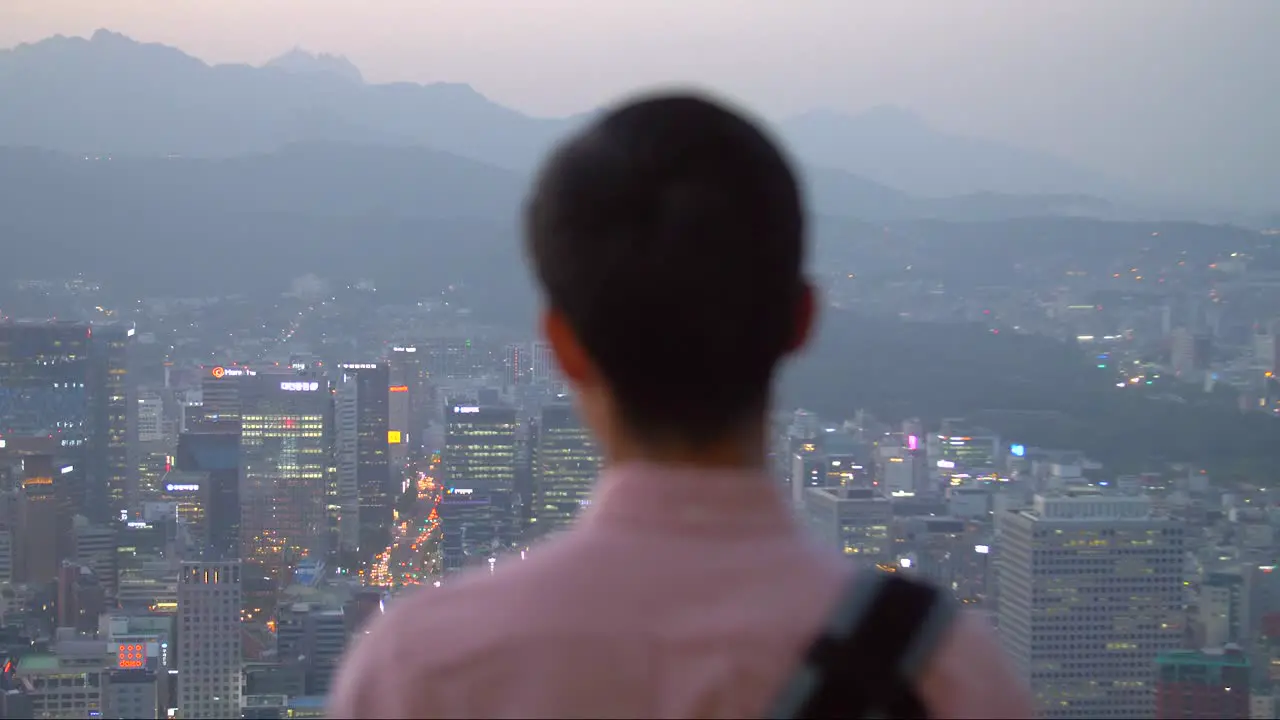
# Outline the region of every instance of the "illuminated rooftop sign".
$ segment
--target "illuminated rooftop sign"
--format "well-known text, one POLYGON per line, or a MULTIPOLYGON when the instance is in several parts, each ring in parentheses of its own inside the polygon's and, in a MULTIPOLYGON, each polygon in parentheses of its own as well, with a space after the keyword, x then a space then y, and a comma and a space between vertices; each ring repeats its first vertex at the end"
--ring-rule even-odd
POLYGON ((463 414, 471 414, 480 412, 480 408, 476 406, 454 406, 453 411, 454 413, 463 414))
POLYGON ((169 483, 165 487, 166 491, 171 493, 192 492, 200 491, 200 484, 191 484, 169 483))
POLYGON ((216 379, 220 379, 227 377, 256 376, 256 372, 245 368, 229 368, 218 366, 211 369, 211 375, 216 379))
POLYGON ((140 669, 145 667, 147 659, 147 648, 145 643, 123 643, 118 646, 117 653, 117 667, 120 669, 140 669))
POLYGON ((284 391, 293 392, 310 392, 317 391, 321 385, 317 382, 297 381, 285 381, 280 383, 280 389, 284 391))

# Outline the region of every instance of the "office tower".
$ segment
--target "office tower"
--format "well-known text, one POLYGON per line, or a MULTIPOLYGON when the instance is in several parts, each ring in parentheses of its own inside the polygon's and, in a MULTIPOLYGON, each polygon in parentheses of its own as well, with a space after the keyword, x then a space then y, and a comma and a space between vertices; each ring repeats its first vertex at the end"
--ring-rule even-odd
POLYGON ((1245 654, 1236 645, 1218 649, 1169 651, 1159 654, 1156 659, 1155 717, 1165 720, 1245 720, 1251 717, 1250 664, 1245 654))
POLYGON ((601 465, 600 453, 588 430, 579 421, 572 407, 566 403, 543 406, 537 426, 537 447, 535 455, 532 521, 539 535, 564 528, 589 501, 589 496, 601 465))
POLYGON ((352 376, 344 375, 335 388, 334 401, 335 433, 335 460, 340 511, 337 533, 338 546, 342 555, 341 564, 345 566, 357 566, 362 562, 360 558, 360 510, 358 476, 358 412, 357 385, 352 376))
POLYGON ((999 628, 1012 660, 1034 690, 1040 713, 1047 718, 1113 717, 1150 717, 1154 709, 1153 679, 1156 655, 1179 647, 1185 630, 1182 597, 1183 525, 1154 513, 1145 496, 1037 495, 1031 509, 1006 511, 997 515, 999 554, 999 628))
POLYGON ((555 361, 549 344, 545 342, 533 342, 530 355, 532 379, 534 383, 546 383, 552 381, 556 374, 555 361))
POLYGON ((14 579, 14 545, 12 529, 12 524, 6 523, 0 530, 0 584, 11 583, 14 579))
POLYGON ((464 379, 474 377, 478 364, 472 341, 464 338, 438 338, 418 345, 417 349, 422 355, 421 360, 426 376, 436 381, 447 379, 464 379))
POLYGON ((163 397, 158 392, 145 388, 139 388, 137 400, 137 431, 136 438, 139 443, 143 444, 165 440, 165 418, 163 397))
POLYGON ((108 609, 103 586, 99 578, 92 569, 72 561, 64 561, 59 573, 57 592, 57 627, 71 629, 78 633, 92 633, 96 630, 99 616, 108 609))
POLYGON ((168 440, 162 439, 136 443, 136 448, 133 454, 136 462, 136 478, 135 493, 129 508, 135 511, 144 503, 156 500, 161 494, 166 475, 174 469, 174 447, 168 440))
POLYGON ((826 487, 873 487, 873 479, 865 461, 863 448, 851 435, 839 432, 827 432, 822 436, 821 453, 823 464, 821 484, 826 487))
POLYGON ((130 451, 131 444, 130 427, 136 427, 137 409, 128 373, 130 362, 129 350, 135 330, 132 324, 115 323, 104 325, 94 325, 90 327, 91 378, 89 387, 93 410, 91 451, 87 462, 88 504, 83 510, 85 515, 96 522, 122 518, 127 508, 127 501, 134 493, 135 464, 131 462, 130 451))
POLYGON ((514 543, 518 529, 513 501, 516 466, 516 412, 514 408, 499 406, 484 407, 459 401, 446 407, 446 446, 442 455, 445 490, 439 506, 442 534, 442 553, 446 572, 461 569, 468 558, 487 560, 496 550, 514 543))
POLYGON ((402 444, 399 432, 390 430, 389 404, 390 372, 388 363, 342 364, 343 386, 339 393, 354 396, 354 403, 339 414, 338 431, 339 441, 349 438, 347 450, 354 453, 354 464, 348 459, 346 464, 347 472, 354 472, 357 505, 358 548, 362 559, 367 562, 390 544, 395 502, 398 496, 398 480, 403 468, 397 468, 394 474, 390 462, 390 448, 392 444, 402 444))
POLYGON ((198 416, 201 423, 221 424, 225 427, 233 427, 239 422, 241 413, 241 387, 246 380, 257 377, 258 373, 250 368, 233 364, 233 365, 204 368, 201 385, 202 404, 198 416))
POLYGON ((296 603, 280 609, 277 625, 277 656, 282 664, 299 666, 303 670, 305 695, 326 695, 329 691, 331 681, 346 645, 347 628, 342 609, 326 608, 317 603, 296 603))
POLYGON ((1231 643, 1243 644, 1254 631, 1247 626, 1248 620, 1245 615, 1248 597, 1245 573, 1238 571, 1214 571, 1206 573, 1200 587, 1197 624, 1202 635, 1202 640, 1196 647, 1221 647, 1231 643))
MULTIPOLYGON (((0 434, 12 445, 16 439, 38 438, 49 441, 46 452, 64 455, 79 467, 73 477, 64 479, 63 490, 78 512, 86 506, 87 484, 100 477, 105 484, 105 470, 88 467, 90 443, 95 428, 90 386, 102 376, 92 371, 90 327, 86 324, 63 322, 0 322, 0 434)), ((92 396, 99 399, 104 394, 97 390, 92 396)), ((56 573, 56 566, 48 571, 56 573)))
POLYGON ((283 582, 302 558, 322 558, 331 546, 331 519, 336 519, 338 507, 332 426, 333 398, 326 380, 311 374, 284 376, 261 374, 241 379, 241 429, 241 559, 261 566, 269 576, 283 582))
POLYGON ((211 560, 228 560, 239 558, 241 519, 240 483, 240 432, 190 432, 179 434, 174 470, 200 476, 199 502, 202 507, 203 531, 198 540, 202 557, 211 560))
POLYGON ((239 716, 241 689, 241 564, 237 561, 198 562, 182 562, 178 586, 178 704, 183 718, 232 718, 239 716))
POLYGON ((504 347, 503 356, 504 381, 506 386, 512 386, 525 384, 531 376, 531 360, 525 345, 521 344, 509 344, 504 347))
POLYGON ((99 524, 90 523, 84 516, 77 516, 73 519, 72 548, 71 557, 77 565, 91 570, 101 586, 107 607, 115 607, 118 587, 118 578, 117 523, 99 524))
POLYGON ((928 454, 930 463, 940 467, 957 468, 982 471, 997 468, 1000 464, 1002 457, 1002 447, 999 435, 984 428, 968 426, 961 420, 949 419, 943 421, 942 430, 928 439, 928 454), (941 462, 953 464, 947 465, 937 465, 941 462))
POLYGON ((826 483, 826 462, 817 437, 812 438, 794 437, 790 440, 791 446, 789 468, 789 481, 792 502, 798 507, 802 506, 805 500, 805 493, 808 488, 824 487, 826 483))
POLYGON ((18 582, 36 585, 51 583, 56 580, 63 560, 68 559, 71 551, 71 522, 70 501, 62 491, 60 471, 55 471, 53 457, 46 455, 33 455, 23 458, 23 479, 19 494, 17 531, 15 535, 16 556, 15 575, 18 582))
MULTIPOLYGON (((104 717, 113 718, 129 718, 133 720, 157 720, 166 717, 168 674, 162 675, 151 669, 116 669, 107 672, 103 703, 105 707, 104 717)), ((122 663, 132 664, 136 660, 127 656, 122 663)))
POLYGON ((389 398, 388 402, 389 432, 398 433, 399 442, 390 444, 390 465, 394 468, 401 469, 407 466, 411 448, 420 448, 423 441, 423 432, 430 409, 427 374, 424 362, 425 353, 420 353, 418 346, 392 346, 389 358, 389 398))
POLYGON ((888 498, 869 488, 811 487, 805 490, 802 509, 811 527, 821 542, 838 549, 847 557, 867 568, 894 562, 890 525, 892 518, 892 505, 888 498))
POLYGON ((1176 375, 1193 379, 1199 374, 1208 370, 1211 362, 1212 337, 1207 332, 1196 332, 1180 326, 1174 330, 1171 337, 1171 365, 1176 375))
POLYGON ((12 670, 8 686, 27 696, 26 713, 10 715, 5 717, 52 718, 91 718, 102 717, 105 643, 91 641, 82 641, 74 644, 82 647, 69 648, 65 642, 57 642, 51 652, 34 652, 21 656, 12 670))

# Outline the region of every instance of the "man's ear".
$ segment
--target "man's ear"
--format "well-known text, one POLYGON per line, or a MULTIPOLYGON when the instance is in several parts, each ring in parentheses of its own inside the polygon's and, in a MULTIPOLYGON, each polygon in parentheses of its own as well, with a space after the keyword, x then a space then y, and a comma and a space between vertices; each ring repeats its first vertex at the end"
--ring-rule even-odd
POLYGON ((796 304, 792 338, 786 349, 787 354, 799 352, 808 344, 816 325, 818 300, 817 291, 808 281, 802 281, 801 292, 796 304))
POLYGON ((590 383, 594 375, 593 366, 581 344, 563 316, 553 308, 545 308, 540 319, 542 333, 549 345, 562 373, 567 380, 579 385, 590 383))

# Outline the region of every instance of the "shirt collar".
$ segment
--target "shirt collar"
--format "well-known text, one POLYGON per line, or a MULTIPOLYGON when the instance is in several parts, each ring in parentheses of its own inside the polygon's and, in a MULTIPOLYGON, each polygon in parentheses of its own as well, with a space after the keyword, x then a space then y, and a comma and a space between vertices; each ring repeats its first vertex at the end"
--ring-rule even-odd
POLYGON ((639 462, 630 462, 605 468, 601 473, 589 507, 582 516, 584 526, 626 526, 634 529, 681 533, 768 535, 794 533, 796 525, 790 506, 785 500, 783 486, 763 470, 741 469, 717 469, 639 462))

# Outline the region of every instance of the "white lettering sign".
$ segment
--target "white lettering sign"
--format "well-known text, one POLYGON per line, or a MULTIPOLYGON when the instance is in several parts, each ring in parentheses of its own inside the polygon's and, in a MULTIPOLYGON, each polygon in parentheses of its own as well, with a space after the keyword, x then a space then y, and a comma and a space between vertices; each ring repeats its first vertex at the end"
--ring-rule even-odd
POLYGON ((280 389, 284 391, 293 392, 309 392, 319 390, 319 382, 293 381, 280 382, 280 389))
POLYGON ((399 352, 414 353, 417 351, 417 347, 409 347, 397 346, 392 348, 393 352, 399 352))
POLYGON ((355 370, 366 369, 377 369, 378 365, 374 363, 348 363, 340 365, 341 369, 355 370))
POLYGON ((194 492, 200 489, 200 484, 180 484, 170 483, 165 486, 167 492, 194 492))
POLYGON ((456 406, 452 409, 455 413, 464 414, 480 413, 480 408, 475 406, 456 406))
POLYGON ((473 489, 459 488, 449 488, 449 494, 456 495, 471 495, 475 492, 473 489))

